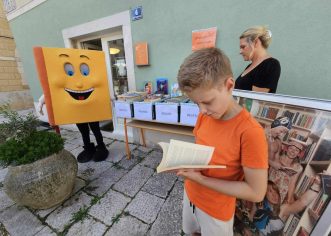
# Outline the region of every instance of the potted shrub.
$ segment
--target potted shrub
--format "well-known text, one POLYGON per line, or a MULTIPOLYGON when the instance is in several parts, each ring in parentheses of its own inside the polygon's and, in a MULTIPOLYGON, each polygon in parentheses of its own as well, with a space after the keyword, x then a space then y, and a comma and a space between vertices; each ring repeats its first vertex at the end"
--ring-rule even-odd
POLYGON ((19 115, 18 112, 10 110, 8 106, 0 106, 0 113, 6 120, 0 124, 0 165, 9 167, 3 183, 4 190, 9 197, 18 204, 30 207, 36 209, 46 209, 61 203, 70 196, 73 189, 77 173, 78 165, 74 156, 63 148, 64 142, 60 135, 52 132, 37 130, 39 122, 36 116, 31 113, 24 115, 19 115))

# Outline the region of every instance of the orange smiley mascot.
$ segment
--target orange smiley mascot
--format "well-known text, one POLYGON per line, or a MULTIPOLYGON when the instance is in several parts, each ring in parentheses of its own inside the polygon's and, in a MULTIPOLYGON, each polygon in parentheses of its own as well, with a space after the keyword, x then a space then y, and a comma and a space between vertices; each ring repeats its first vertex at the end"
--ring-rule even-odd
POLYGON ((99 125, 99 121, 112 119, 112 115, 108 83, 104 53, 100 51, 60 48, 34 47, 34 53, 35 61, 40 81, 44 95, 44 101, 47 110, 49 123, 53 126, 67 124, 76 124, 82 136, 84 145, 84 149, 77 157, 78 162, 87 162, 93 159, 95 161, 101 161, 106 159, 109 153, 104 143, 99 125), (90 128, 96 138, 97 146, 90 142, 90 135, 89 137, 90 128))

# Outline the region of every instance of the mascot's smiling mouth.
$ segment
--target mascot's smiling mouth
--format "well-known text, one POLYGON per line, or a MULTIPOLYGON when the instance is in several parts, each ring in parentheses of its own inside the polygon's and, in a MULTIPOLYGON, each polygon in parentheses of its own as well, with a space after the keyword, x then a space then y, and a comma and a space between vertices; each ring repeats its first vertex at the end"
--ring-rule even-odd
POLYGON ((71 96, 72 97, 76 100, 86 100, 94 90, 94 88, 92 88, 85 90, 74 90, 66 88, 65 87, 65 91, 69 93, 71 96))

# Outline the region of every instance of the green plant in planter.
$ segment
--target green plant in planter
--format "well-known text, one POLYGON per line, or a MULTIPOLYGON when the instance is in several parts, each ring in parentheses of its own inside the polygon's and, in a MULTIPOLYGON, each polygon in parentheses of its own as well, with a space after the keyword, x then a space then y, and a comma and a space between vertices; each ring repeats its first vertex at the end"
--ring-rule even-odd
POLYGON ((16 111, 12 111, 7 105, 0 107, 0 114, 7 120, 0 125, 0 164, 4 166, 12 165, 13 166, 32 163, 36 161, 44 158, 52 154, 57 153, 63 149, 64 141, 57 133, 42 131, 37 131, 37 127, 39 122, 36 116, 31 113, 24 116, 20 115, 16 111))
POLYGON ((60 204, 71 195, 75 182, 77 174, 78 166, 76 158, 69 152, 64 149, 64 141, 58 134, 51 132, 41 131, 37 129, 39 122, 36 116, 31 113, 26 115, 21 115, 14 111, 10 110, 8 106, 0 106, 0 113, 6 120, 0 126, 0 165, 8 166, 8 170, 3 183, 3 189, 10 198, 18 204, 26 206, 35 209, 46 209, 60 204))

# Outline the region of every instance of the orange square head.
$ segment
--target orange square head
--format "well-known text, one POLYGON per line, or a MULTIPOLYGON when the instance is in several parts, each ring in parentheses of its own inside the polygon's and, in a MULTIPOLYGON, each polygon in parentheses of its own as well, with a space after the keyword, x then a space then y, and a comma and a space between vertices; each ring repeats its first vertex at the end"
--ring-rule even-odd
POLYGON ((53 48, 35 47, 34 52, 35 60, 40 80, 45 98, 46 107, 50 125, 56 125, 90 122, 112 119, 110 98, 104 53, 100 51, 63 48, 53 48))

